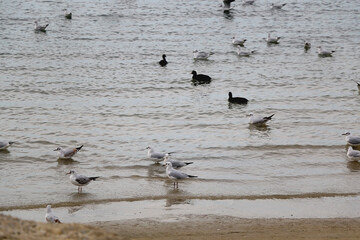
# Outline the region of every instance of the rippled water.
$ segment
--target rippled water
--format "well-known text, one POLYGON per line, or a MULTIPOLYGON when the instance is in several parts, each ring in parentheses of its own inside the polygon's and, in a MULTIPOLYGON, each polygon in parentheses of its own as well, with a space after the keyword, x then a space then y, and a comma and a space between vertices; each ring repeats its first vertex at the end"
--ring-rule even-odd
POLYGON ((270 1, 259 1, 253 6, 243 6, 237 0, 230 14, 223 13, 219 2, 209 1, 88 1, 78 0, 67 3, 59 1, 15 1, 0 1, 0 59, 0 138, 17 141, 8 151, 0 152, 0 209, 42 208, 49 203, 58 206, 74 206, 83 204, 161 199, 218 200, 237 199, 305 198, 356 196, 360 193, 360 164, 347 161, 345 142, 341 133, 348 131, 359 134, 360 95, 353 80, 358 80, 359 73, 360 9, 357 1, 315 1, 303 0, 288 2, 283 11, 269 11, 270 1), (181 170, 200 178, 179 183, 179 191, 172 190, 172 182, 166 177, 164 167, 154 164, 146 158, 146 146, 151 146, 160 151, 172 151, 174 159, 195 162, 181 170), (100 181, 92 182, 80 195, 65 174, 70 169, 75 169, 82 174, 101 177, 100 181), (247 38, 246 46, 258 53, 248 58, 239 58, 230 40, 234 36, 247 38), (266 129, 250 127, 246 115, 251 112, 266 115, 276 113, 266 129), (59 146, 75 147, 84 144, 83 149, 70 161, 60 161, 53 150, 59 146), (212 84, 195 86, 191 84, 191 70, 210 75, 213 79, 212 84), (227 104, 228 91, 250 100, 247 106, 236 106, 227 104), (212 51, 216 53, 207 61, 194 61, 191 54, 194 49, 212 51), (315 48, 320 45, 335 52, 333 58, 318 58, 315 48), (47 33, 34 33, 32 24, 36 20, 49 24, 47 33), (264 40, 268 32, 281 37, 280 45, 268 46, 264 40), (73 20, 66 20, 63 16, 63 8, 73 11, 73 20), (165 52, 169 65, 163 68, 157 63, 165 52), (303 48, 303 40, 311 41, 313 47, 306 53, 303 48))

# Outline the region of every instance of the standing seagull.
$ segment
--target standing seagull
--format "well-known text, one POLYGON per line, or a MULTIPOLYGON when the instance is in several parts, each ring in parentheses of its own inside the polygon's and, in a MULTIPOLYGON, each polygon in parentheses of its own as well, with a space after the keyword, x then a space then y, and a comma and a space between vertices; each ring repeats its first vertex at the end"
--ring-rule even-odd
POLYGON ((174 152, 164 153, 155 152, 154 149, 149 146, 145 149, 148 149, 148 153, 147 154, 148 158, 150 158, 154 160, 154 161, 158 163, 159 162, 163 160, 166 154, 167 154, 171 155, 170 154, 174 152))
POLYGON ((70 179, 71 183, 77 186, 78 186, 78 193, 82 192, 82 186, 84 186, 88 185, 91 181, 95 181, 100 176, 96 177, 89 177, 82 175, 78 175, 76 171, 75 170, 71 170, 65 174, 70 174, 70 179))
POLYGON ((0 150, 5 150, 6 149, 14 143, 15 142, 2 140, 1 142, 0 140, 0 150))
POLYGON ((271 5, 271 9, 275 9, 279 10, 283 8, 286 4, 287 3, 281 4, 276 4, 272 3, 271 5))
POLYGON ((167 162, 170 162, 171 163, 173 168, 176 169, 178 169, 182 167, 186 166, 190 164, 193 164, 193 162, 185 162, 174 160, 169 160, 170 156, 169 154, 165 154, 164 160, 164 164, 165 166, 167 162))
POLYGON ((82 144, 80 147, 74 148, 65 148, 59 147, 53 150, 55 151, 59 151, 59 153, 58 158, 61 159, 70 159, 79 151, 80 151, 83 146, 82 144))
POLYGON ((35 23, 34 28, 35 31, 38 32, 46 32, 46 27, 50 24, 43 25, 39 25, 37 21, 33 22, 35 23))
POLYGON ((174 169, 171 162, 166 162, 166 173, 169 178, 175 180, 174 183, 174 189, 176 185, 177 189, 178 187, 178 181, 179 179, 194 178, 198 176, 189 175, 174 169))
POLYGON ((229 92, 228 95, 229 96, 228 101, 229 103, 240 104, 247 104, 248 100, 248 99, 240 97, 233 97, 231 92, 229 92))
POLYGON ((47 211, 45 215, 45 218, 46 222, 51 223, 61 223, 58 217, 53 214, 51 207, 51 205, 47 205, 47 211))
POLYGON ((360 159, 360 151, 356 150, 352 150, 354 149, 350 146, 348 149, 347 153, 347 157, 354 161, 359 161, 360 159))
POLYGON ((322 50, 322 49, 321 45, 319 48, 318 46, 318 56, 321 57, 332 57, 332 54, 336 51, 328 51, 322 50))
POLYGON ((268 37, 266 38, 266 42, 269 44, 278 44, 280 39, 280 37, 272 38, 271 39, 270 33, 268 33, 268 37))
POLYGON ((346 136, 345 139, 347 141, 347 145, 348 144, 352 146, 359 146, 360 144, 360 137, 354 136, 350 136, 350 132, 346 132, 341 135, 344 135, 346 136))
POLYGON ((251 113, 247 116, 250 116, 249 123, 251 124, 258 125, 262 125, 266 124, 267 121, 271 120, 274 115, 274 114, 271 115, 267 117, 255 116, 251 113))
POLYGON ((168 62, 167 63, 166 56, 164 53, 162 56, 162 60, 159 61, 159 63, 162 67, 166 66, 168 62))

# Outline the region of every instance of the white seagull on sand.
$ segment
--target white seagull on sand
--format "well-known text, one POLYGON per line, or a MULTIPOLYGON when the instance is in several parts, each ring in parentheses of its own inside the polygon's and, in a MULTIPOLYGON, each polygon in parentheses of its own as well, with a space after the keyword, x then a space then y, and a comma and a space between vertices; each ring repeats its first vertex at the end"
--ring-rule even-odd
POLYGON ((356 150, 353 150, 353 149, 350 145, 347 152, 347 157, 352 160, 355 161, 359 161, 360 159, 360 151, 356 150))
POLYGON ((47 205, 47 211, 45 215, 45 218, 46 222, 51 223, 61 223, 58 217, 53 214, 51 207, 51 205, 47 205))
POLYGON ((59 151, 58 158, 61 159, 70 159, 79 151, 80 151, 83 146, 82 144, 80 147, 74 148, 65 148, 59 147, 53 150, 55 151, 59 151))
POLYGON ((270 35, 270 33, 268 33, 268 37, 265 39, 268 44, 278 44, 280 39, 280 37, 278 37, 272 38, 270 35))
POLYGON ((189 175, 185 173, 179 171, 173 168, 172 163, 170 162, 166 162, 166 173, 169 178, 174 180, 174 189, 176 185, 177 189, 178 187, 178 181, 179 179, 194 178, 198 176, 189 175))
POLYGON ((274 115, 273 113, 272 115, 263 117, 264 116, 255 116, 251 113, 247 116, 250 116, 249 121, 250 124, 258 125, 262 125, 266 124, 267 121, 271 120, 274 115))
POLYGON ((171 163, 173 168, 175 169, 179 169, 180 168, 188 165, 194 163, 192 162, 184 162, 170 159, 169 160, 170 156, 169 154, 165 154, 164 160, 164 164, 165 166, 167 162, 170 162, 171 163))
POLYGON ((347 141, 347 145, 348 144, 352 146, 359 146, 360 144, 360 137, 354 136, 350 136, 350 132, 346 132, 341 135, 344 135, 346 136, 345 139, 347 141))
POLYGON ((14 143, 15 142, 10 141, 2 140, 0 142, 0 150, 5 150, 6 149, 14 143))
POLYGON ((35 31, 40 32, 46 32, 46 29, 49 24, 43 25, 39 25, 37 21, 33 22, 35 23, 34 28, 35 31))
POLYGON ((321 57, 332 57, 332 54, 336 51, 328 51, 322 50, 322 49, 321 45, 319 48, 318 46, 318 56, 321 57))
POLYGON ((70 179, 71 183, 77 186, 78 186, 78 193, 82 192, 82 187, 88 185, 91 181, 95 181, 95 180, 100 177, 89 177, 82 175, 76 174, 78 173, 74 170, 70 170, 67 174, 70 174, 70 179))
POLYGON ((209 57, 215 53, 211 52, 206 52, 195 50, 193 52, 194 59, 197 60, 205 60, 209 58, 209 57))
POLYGON ((166 154, 170 154, 169 155, 174 152, 164 153, 155 152, 154 149, 149 146, 145 149, 148 149, 148 153, 147 154, 148 158, 150 158, 156 162, 159 162, 163 160, 166 154))

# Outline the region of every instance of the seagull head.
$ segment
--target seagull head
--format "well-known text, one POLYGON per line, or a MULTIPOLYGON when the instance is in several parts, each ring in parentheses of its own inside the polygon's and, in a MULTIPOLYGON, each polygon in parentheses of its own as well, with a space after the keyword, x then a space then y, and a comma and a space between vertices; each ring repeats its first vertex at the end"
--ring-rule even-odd
POLYGON ((47 205, 46 209, 47 207, 47 211, 48 213, 51 212, 51 205, 47 205))
POLYGON ((62 149, 62 147, 57 147, 59 148, 54 149, 54 151, 61 151, 62 149))
POLYGON ((245 115, 249 117, 253 116, 253 113, 248 113, 250 114, 245 115))
POLYGON ((172 167, 172 163, 170 162, 166 162, 165 164, 166 166, 171 168, 172 167))
POLYGON ((350 134, 350 132, 346 132, 341 135, 344 135, 349 136, 350 134))
POLYGON ((66 174, 66 175, 71 174, 69 175, 74 174, 77 172, 75 170, 71 170, 67 173, 66 174))

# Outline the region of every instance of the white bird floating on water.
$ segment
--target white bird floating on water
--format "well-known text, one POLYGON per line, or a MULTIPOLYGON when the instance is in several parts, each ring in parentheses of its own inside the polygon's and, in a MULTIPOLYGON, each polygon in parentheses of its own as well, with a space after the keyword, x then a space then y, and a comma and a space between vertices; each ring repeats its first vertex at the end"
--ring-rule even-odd
POLYGON ((268 37, 266 38, 266 42, 269 44, 278 44, 280 39, 280 37, 278 37, 272 38, 270 35, 270 33, 268 33, 268 37))
POLYGON ((37 21, 33 22, 35 23, 34 28, 35 31, 38 32, 46 32, 46 29, 49 24, 43 25, 39 25, 37 21))
POLYGON ((356 150, 352 150, 354 149, 350 146, 348 149, 347 153, 347 157, 352 160, 355 161, 359 161, 360 159, 360 151, 356 150))
POLYGON ((170 162, 166 162, 166 173, 169 178, 174 180, 174 189, 176 185, 177 189, 178 187, 178 181, 179 179, 194 178, 198 176, 189 175, 185 173, 179 171, 173 168, 172 163, 170 162))
POLYGON ((186 166, 190 164, 193 164, 193 162, 184 162, 170 159, 169 160, 170 156, 169 154, 165 154, 164 160, 164 164, 165 166, 167 162, 170 162, 171 163, 173 168, 176 169, 178 169, 182 167, 186 166))
POLYGON ((275 114, 273 114, 269 116, 261 117, 263 116, 255 116, 251 113, 247 116, 250 116, 249 121, 250 124, 257 125, 262 125, 266 124, 267 121, 271 120, 274 115, 275 114))
POLYGON ((251 50, 242 49, 240 46, 237 50, 237 52, 238 56, 245 57, 249 57, 250 55, 255 53, 256 52, 255 50, 249 51, 251 50))
POLYGON ((51 207, 51 205, 47 205, 47 211, 45 215, 45 218, 46 222, 51 223, 61 223, 58 217, 53 214, 51 207))
POLYGON ((5 150, 6 149, 14 143, 15 142, 10 141, 2 140, 0 142, 0 150, 5 150))
POLYGON ((67 11, 67 9, 65 9, 64 17, 67 19, 72 19, 72 13, 67 11))
POLYGON ((165 157, 167 153, 169 155, 174 152, 164 153, 155 152, 154 149, 149 146, 145 149, 148 149, 148 153, 147 154, 148 158, 149 158, 155 161, 155 162, 159 162, 163 160, 165 157))
POLYGON ((197 60, 205 60, 209 58, 209 57, 215 53, 211 52, 206 52, 195 50, 193 52, 194 59, 197 60))
POLYGON ((247 40, 246 39, 238 40, 234 38, 236 37, 232 37, 232 44, 234 45, 238 45, 243 46, 244 44, 247 40))
POLYGON ((321 57, 332 57, 332 54, 336 51, 328 51, 322 50, 322 49, 321 45, 319 48, 318 46, 318 56, 321 57))
POLYGON ((348 144, 352 146, 359 146, 360 144, 360 137, 354 136, 350 136, 350 132, 346 132, 341 135, 344 135, 346 136, 345 139, 347 143, 348 144))
POLYGON ((74 170, 70 170, 67 174, 70 174, 69 180, 70 178, 71 183, 77 186, 78 186, 78 193, 82 192, 82 187, 88 185, 91 181, 95 181, 100 176, 96 177, 89 177, 82 175, 76 174, 78 173, 74 170))
POLYGON ((58 158, 61 159, 70 159, 79 151, 80 151, 83 146, 82 144, 80 147, 74 148, 65 148, 59 147, 53 150, 55 151, 59 151, 58 158))
POLYGON ((286 4, 287 3, 281 4, 276 4, 272 3, 271 5, 271 9, 275 9, 279 10, 283 8, 286 4))

